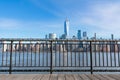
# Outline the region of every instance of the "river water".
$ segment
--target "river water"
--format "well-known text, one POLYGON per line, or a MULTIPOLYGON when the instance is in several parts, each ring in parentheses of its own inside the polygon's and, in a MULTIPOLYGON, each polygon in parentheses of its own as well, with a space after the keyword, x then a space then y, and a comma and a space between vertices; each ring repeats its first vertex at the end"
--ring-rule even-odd
MULTIPOLYGON (((53 69, 66 69, 64 70, 69 69, 90 69, 90 54, 88 51, 87 53, 81 52, 72 52, 60 53, 58 52, 54 53, 53 51, 52 56, 52 63, 53 69)), ((49 53, 31 53, 26 52, 22 53, 18 52, 13 52, 12 57, 12 63, 13 69, 48 69, 50 68, 51 58, 51 54, 49 53)), ((119 53, 103 53, 105 52, 98 53, 94 53, 93 51, 92 56, 93 68, 96 69, 112 69, 119 70, 120 68, 119 69, 120 64, 120 60, 119 53)), ((0 53, 0 66, 4 66, 0 69, 5 69, 4 65, 5 66, 9 66, 5 68, 9 68, 10 62, 10 53, 0 53)), ((75 73, 77 73, 76 71, 75 73)))

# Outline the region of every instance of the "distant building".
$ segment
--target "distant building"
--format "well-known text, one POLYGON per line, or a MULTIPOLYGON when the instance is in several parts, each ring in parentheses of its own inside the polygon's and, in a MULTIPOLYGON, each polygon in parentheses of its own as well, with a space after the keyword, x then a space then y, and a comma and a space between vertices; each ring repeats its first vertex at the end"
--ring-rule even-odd
POLYGON ((94 38, 96 41, 96 33, 94 33, 94 38))
POLYGON ((77 39, 75 35, 73 35, 72 39, 77 39))
POLYGON ((79 39, 81 39, 81 30, 78 30, 77 37, 79 39))
POLYGON ((54 33, 50 33, 49 35, 49 39, 56 39, 56 34, 54 33))
POLYGON ((69 36, 69 20, 67 18, 64 23, 64 33, 66 36, 67 39, 69 36))
POLYGON ((83 39, 87 39, 87 32, 83 32, 83 39))
POLYGON ((114 36, 115 35, 111 34, 111 38, 113 41, 114 37, 114 36))
POLYGON ((65 34, 62 34, 60 37, 60 39, 66 39, 67 38, 65 34))
POLYGON ((45 35, 45 39, 48 39, 48 37, 49 36, 45 35))
POLYGON ((0 44, 0 51, 6 52, 5 51, 7 50, 7 46, 6 41, 1 41, 0 44))

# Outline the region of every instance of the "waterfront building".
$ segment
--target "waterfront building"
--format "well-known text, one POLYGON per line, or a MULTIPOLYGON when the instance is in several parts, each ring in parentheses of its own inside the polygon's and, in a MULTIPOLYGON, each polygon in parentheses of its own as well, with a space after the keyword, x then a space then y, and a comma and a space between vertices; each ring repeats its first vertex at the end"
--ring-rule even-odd
POLYGON ((45 35, 45 39, 48 39, 48 37, 49 36, 45 35))
POLYGON ((61 39, 66 39, 66 35, 64 34, 62 34, 60 38, 61 39))
POLYGON ((94 38, 96 41, 96 33, 94 33, 94 38))
POLYGON ((77 37, 79 39, 81 39, 81 30, 78 30, 77 37))
POLYGON ((114 36, 115 35, 111 34, 111 38, 113 41, 114 37, 114 36))
POLYGON ((64 23, 64 33, 66 36, 67 39, 69 36, 69 20, 67 18, 64 23))
POLYGON ((56 39, 56 34, 54 33, 50 33, 49 35, 49 39, 56 39))
POLYGON ((83 32, 83 39, 87 39, 87 32, 85 32, 87 31, 83 32))
POLYGON ((1 50, 4 52, 6 52, 7 48, 7 46, 6 41, 2 41, 0 45, 1 50))
POLYGON ((77 39, 75 35, 73 35, 72 39, 77 39))

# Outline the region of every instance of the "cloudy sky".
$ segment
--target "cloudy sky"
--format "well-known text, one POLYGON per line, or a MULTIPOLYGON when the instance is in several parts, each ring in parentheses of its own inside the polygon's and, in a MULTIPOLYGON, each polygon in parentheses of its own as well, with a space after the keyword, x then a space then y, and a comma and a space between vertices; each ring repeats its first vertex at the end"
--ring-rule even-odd
POLYGON ((76 35, 77 34, 77 30, 86 31, 89 37, 93 37, 94 33, 97 33, 98 38, 101 37, 106 38, 110 38, 111 34, 114 34, 115 38, 120 38, 120 0, 0 0, 0 37, 3 38, 44 38, 45 35, 51 33, 56 33, 58 37, 62 34, 64 33, 64 22, 66 18, 68 18, 70 22, 70 36, 76 35))

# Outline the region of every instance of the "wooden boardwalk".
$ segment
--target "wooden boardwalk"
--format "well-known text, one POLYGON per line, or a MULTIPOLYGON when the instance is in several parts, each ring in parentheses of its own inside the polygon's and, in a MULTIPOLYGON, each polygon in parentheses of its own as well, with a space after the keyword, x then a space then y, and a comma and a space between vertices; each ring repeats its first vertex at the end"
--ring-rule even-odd
POLYGON ((94 75, 88 74, 10 74, 12 75, 6 74, 0 74, 0 80, 120 80, 120 74, 92 74, 94 75))

